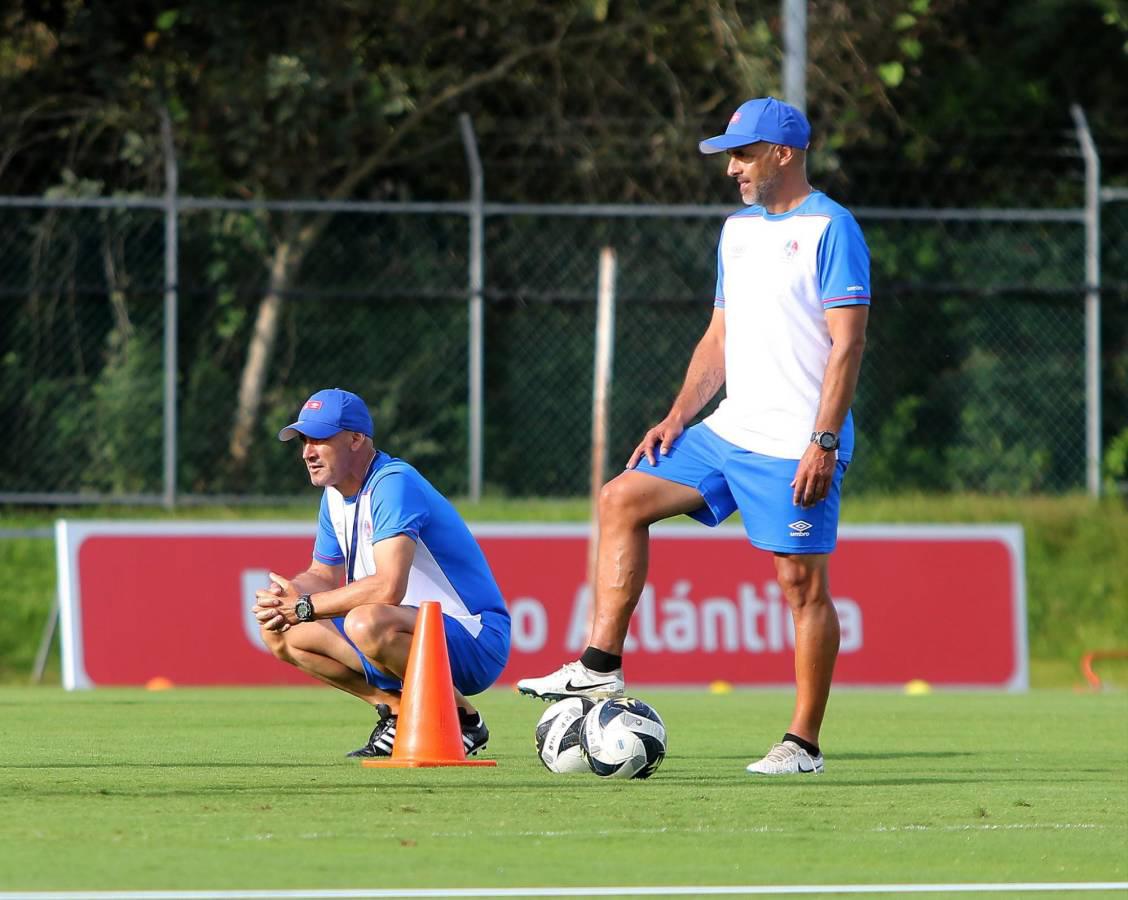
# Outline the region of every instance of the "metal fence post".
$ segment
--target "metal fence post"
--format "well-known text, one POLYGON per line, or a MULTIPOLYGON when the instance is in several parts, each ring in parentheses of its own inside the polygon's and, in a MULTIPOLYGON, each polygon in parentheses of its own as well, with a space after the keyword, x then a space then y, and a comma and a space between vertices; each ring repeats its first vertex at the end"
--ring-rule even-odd
POLYGON ((176 504, 177 434, 177 340, 178 306, 178 229, 177 215, 178 171, 170 119, 166 108, 160 110, 162 146, 164 155, 166 186, 164 201, 165 235, 164 341, 163 354, 164 373, 163 412, 164 441, 163 460, 163 505, 170 510, 176 504))
POLYGON ((469 427, 469 499, 475 502, 481 499, 483 460, 483 395, 484 327, 483 292, 484 284, 484 181, 473 124, 468 114, 462 113, 459 117, 459 124, 470 174, 469 251, 469 357, 468 365, 469 397, 468 421, 469 427))
MULTIPOLYGON (((469 412, 465 425, 461 421, 444 425, 453 441, 468 439, 469 497, 478 500, 483 492, 484 350, 484 217, 530 217, 538 220, 537 227, 543 230, 549 217, 631 221, 636 230, 659 218, 722 221, 732 210, 731 205, 550 204, 498 203, 485 200, 472 125, 466 118, 463 128, 469 171, 474 175, 473 200, 446 203, 375 201, 275 201, 180 197, 176 189, 176 156, 168 146, 165 162, 169 169, 167 189, 163 196, 74 198, 56 197, 0 197, 0 210, 16 209, 21 215, 0 217, 7 226, 34 236, 46 232, 37 222, 20 222, 33 211, 143 210, 147 213, 130 227, 147 229, 136 233, 151 238, 162 217, 166 226, 164 287, 165 295, 165 357, 163 361, 165 464, 163 489, 140 493, 124 493, 105 488, 100 492, 85 492, 77 489, 63 490, 68 483, 33 483, 42 490, 30 491, 31 483, 6 481, 0 493, 0 503, 138 504, 177 504, 211 502, 276 502, 262 494, 234 495, 189 492, 180 497, 178 493, 178 368, 177 364, 178 300, 178 211, 223 210, 252 214, 277 211, 325 214, 331 212, 391 215, 435 215, 445 217, 444 222, 454 229, 455 242, 459 242, 458 231, 463 221, 468 223, 469 254, 466 271, 459 268, 462 264, 454 261, 455 270, 446 272, 440 285, 429 284, 425 268, 420 268, 422 283, 418 287, 422 294, 453 301, 456 308, 466 302, 469 316, 466 332, 447 318, 446 324, 455 328, 441 333, 454 341, 453 353, 470 351, 466 367, 443 367, 443 385, 449 389, 443 400, 443 410, 466 404, 456 398, 469 396, 469 412), (461 280, 468 277, 469 287, 461 280)), ((1085 387, 1081 387, 1082 371, 1076 367, 1078 344, 1067 347, 1068 363, 1060 367, 1064 373, 1055 384, 1056 396, 1074 419, 1067 431, 1053 431, 1045 441, 1048 462, 1057 468, 1046 469, 1047 479, 1033 481, 1033 487, 1020 490, 1046 490, 1075 489, 1083 484, 1095 494, 1099 490, 1101 423, 1100 373, 1098 367, 1100 324, 1100 260, 1096 244, 1100 236, 1092 192, 1087 207, 1078 204, 1069 208, 964 208, 854 207, 855 215, 867 225, 873 221, 898 232, 950 222, 976 223, 979 227, 1003 234, 1010 232, 1009 223, 1016 223, 1016 227, 1036 229, 1028 239, 1034 242, 1051 240, 1050 229, 1037 226, 1060 223, 1075 229, 1085 225, 1088 253, 1086 282, 1076 277, 1074 257, 1070 259, 1072 270, 1050 275, 1051 284, 1045 285, 1014 275, 1001 259, 996 261, 997 275, 983 283, 960 285, 972 294, 990 299, 999 290, 1036 294, 1044 293, 1065 298, 1067 303, 1038 304, 1038 309, 1051 309, 1055 314, 1035 326, 1040 329, 1062 326, 1074 332, 1083 316, 1081 305, 1076 303, 1079 293, 1086 296, 1084 310, 1087 358, 1085 387)), ((524 251, 537 254, 536 267, 516 265, 492 273, 499 296, 537 296, 552 304, 589 299, 589 289, 579 290, 580 274, 560 260, 549 259, 532 241, 519 242, 519 235, 500 235, 524 251)), ((60 290, 46 268, 36 269, 27 257, 33 248, 22 239, 0 242, 0 269, 5 273, 0 284, 12 297, 31 296, 28 292, 60 290), (21 265, 39 279, 30 285, 10 273, 22 272, 21 265)), ((690 278, 700 278, 680 259, 664 258, 670 295, 661 300, 679 300, 698 288, 690 287, 690 278)), ((943 228, 935 237, 957 253, 981 255, 982 242, 963 235, 951 235, 943 228)), ((554 474, 537 482, 523 481, 517 490, 559 493, 561 484, 569 492, 578 490, 575 482, 554 474)), ((466 462, 455 459, 453 469, 445 468, 443 474, 454 491, 465 491, 466 462)), ((84 259, 61 256, 71 246, 60 243, 43 245, 57 255, 68 273, 78 273, 84 259)), ((578 251, 595 231, 587 225, 567 227, 571 251, 578 251)), ((313 294, 352 296, 359 295, 350 284, 320 286, 313 294)), ((400 302, 408 300, 416 286, 404 287, 405 296, 400 297, 397 291, 375 286, 372 293, 400 302)), ((1128 199, 1128 188, 1105 188, 1098 193, 1100 202, 1128 199)), ((623 345, 624 371, 628 371, 642 350, 636 344, 628 342, 623 345)), ((960 479, 960 486, 973 489, 988 485, 981 471, 960 479)), ((1039 404, 1027 404, 1031 412, 1043 418, 1051 414, 1055 399, 1039 404)), ((972 434, 967 447, 982 459, 990 457, 991 447, 976 443, 972 434)), ((4 314, 19 315, 25 307, 25 303, 2 304, 4 314)), ((978 339, 987 350, 998 344, 999 336, 987 333, 978 339)), ((625 295, 636 296, 642 288, 635 274, 634 281, 623 289, 625 295)), ((1098 174, 1096 153, 1091 147, 1090 186, 1098 174)), ((76 404, 90 403, 89 378, 84 382, 85 395, 73 397, 76 404)), ((59 235, 78 227, 90 227, 79 219, 67 221, 68 229, 58 230, 59 235)), ((885 365, 911 364, 911 360, 890 354, 885 365)), ((1011 353, 1021 349, 1007 343, 997 346, 1001 353, 1011 353)), ((933 289, 915 281, 908 284, 906 290, 933 289)), ((432 254, 437 247, 429 244, 418 248, 421 254, 432 254)), ((529 329, 530 314, 513 326, 529 329)), ((687 227, 686 235, 697 234, 697 226, 679 222, 687 227)), ((7 337, 7 319, 0 317, 0 331, 7 337)), ((97 240, 82 241, 81 247, 96 248, 97 240)), ((163 277, 149 268, 146 278, 150 279, 163 277)), ((557 341, 550 349, 565 351, 562 343, 557 341)), ((510 424, 501 420, 496 424, 503 432, 510 424)), ((523 429, 514 438, 525 440, 524 434, 532 429, 523 429)), ((171 143, 171 124, 163 136, 171 143)), ((9 385, 0 378, 0 394, 9 385)), ((620 233, 623 229, 607 226, 610 233, 620 233)), ((510 321, 498 321, 499 326, 510 327, 510 321)), ((82 333, 74 332, 73 339, 83 340, 82 333)), ((664 324, 665 313, 653 321, 664 324)), ((1041 468, 1031 477, 1042 479, 1041 468)), ((995 304, 1001 316, 1003 304, 995 304)), ((554 228, 564 226, 559 223, 548 223, 554 228)), ((529 313, 540 314, 540 306, 529 313)), ((638 231, 641 238, 650 232, 638 231)), ((443 252, 443 261, 451 259, 443 252)), ((1036 392, 1045 400, 1045 392, 1036 392)), ((708 242, 716 241, 713 233, 708 242)), ((92 336, 102 340, 101 333, 92 336)))
POLYGON ((1077 104, 1072 104, 1071 111, 1085 165, 1086 182, 1085 197, 1085 225, 1086 239, 1085 272, 1086 289, 1085 300, 1086 400, 1086 469, 1088 494, 1096 498, 1100 493, 1101 433, 1100 310, 1100 160, 1083 109, 1077 104))

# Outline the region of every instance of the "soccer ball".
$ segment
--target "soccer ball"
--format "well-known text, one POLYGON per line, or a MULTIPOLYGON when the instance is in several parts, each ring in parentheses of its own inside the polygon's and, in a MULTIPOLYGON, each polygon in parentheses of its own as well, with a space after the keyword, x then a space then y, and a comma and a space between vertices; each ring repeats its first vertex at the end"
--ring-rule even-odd
POLYGON ((580 733, 580 749, 592 771, 601 777, 646 779, 653 774, 664 759, 667 742, 666 730, 660 715, 644 701, 631 698, 619 698, 603 701, 595 705, 585 718, 580 733))
POLYGON ((585 717, 595 704, 589 698, 569 697, 550 705, 537 723, 535 734, 536 749, 542 762, 550 771, 558 773, 573 773, 590 771, 579 747, 579 732, 585 717))

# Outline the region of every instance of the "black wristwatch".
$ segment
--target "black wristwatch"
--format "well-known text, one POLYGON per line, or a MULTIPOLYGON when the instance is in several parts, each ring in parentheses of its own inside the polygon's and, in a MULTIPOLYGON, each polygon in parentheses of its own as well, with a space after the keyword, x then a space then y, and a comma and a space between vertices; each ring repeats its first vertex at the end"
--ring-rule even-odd
POLYGON ((835 432, 827 431, 814 431, 810 437, 811 442, 816 444, 822 449, 826 451, 832 451, 838 449, 840 442, 839 436, 835 432))
POLYGON ((294 610, 295 615, 299 622, 309 622, 314 620, 315 616, 315 611, 310 598, 311 594, 301 594, 295 604, 294 610))

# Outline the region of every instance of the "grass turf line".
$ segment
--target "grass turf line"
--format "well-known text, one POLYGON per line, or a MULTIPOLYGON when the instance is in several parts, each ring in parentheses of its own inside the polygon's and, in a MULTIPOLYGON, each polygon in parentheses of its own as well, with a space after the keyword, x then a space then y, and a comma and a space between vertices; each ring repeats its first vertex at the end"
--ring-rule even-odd
POLYGON ((372 720, 358 702, 321 688, 179 689, 155 694, 128 688, 68 694, 59 689, 0 688, 0 884, 6 890, 312 888, 677 884, 785 884, 1124 881, 1128 840, 1128 697, 1036 691, 1026 695, 966 692, 910 697, 895 693, 840 691, 833 698, 823 742, 828 767, 825 776, 781 780, 747 777, 742 768, 777 739, 791 710, 787 691, 739 691, 726 695, 670 690, 637 691, 663 714, 670 732, 670 755, 650 782, 607 782, 590 775, 556 776, 542 768, 532 748, 532 731, 544 705, 499 689, 480 698, 493 735, 487 755, 499 761, 498 770, 366 771, 341 755, 364 740, 372 720))

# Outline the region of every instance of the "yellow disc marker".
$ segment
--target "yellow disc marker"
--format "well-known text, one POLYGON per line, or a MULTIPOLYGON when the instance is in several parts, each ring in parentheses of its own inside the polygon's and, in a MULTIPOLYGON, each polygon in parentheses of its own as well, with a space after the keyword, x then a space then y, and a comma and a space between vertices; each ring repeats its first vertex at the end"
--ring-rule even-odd
POLYGON ((928 682, 921 679, 913 679, 906 683, 904 687, 904 694, 916 696, 929 694, 932 690, 931 686, 928 682))

